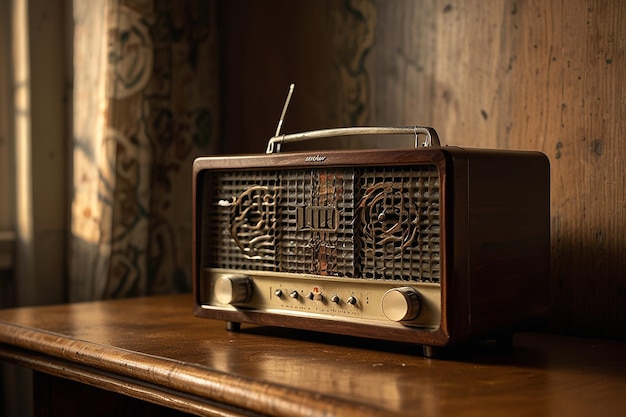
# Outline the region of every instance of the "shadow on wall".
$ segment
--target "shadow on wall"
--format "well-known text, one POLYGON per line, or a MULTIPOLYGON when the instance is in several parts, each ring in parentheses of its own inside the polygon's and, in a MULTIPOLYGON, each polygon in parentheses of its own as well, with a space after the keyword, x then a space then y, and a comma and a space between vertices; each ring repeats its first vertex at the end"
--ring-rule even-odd
POLYGON ((597 230, 593 236, 585 235, 579 230, 566 230, 557 217, 552 221, 552 259, 553 273, 551 287, 551 319, 550 328, 556 332, 574 335, 585 335, 612 338, 626 339, 626 328, 622 325, 626 314, 626 269, 624 265, 624 251, 621 243, 614 234, 603 230, 597 230))

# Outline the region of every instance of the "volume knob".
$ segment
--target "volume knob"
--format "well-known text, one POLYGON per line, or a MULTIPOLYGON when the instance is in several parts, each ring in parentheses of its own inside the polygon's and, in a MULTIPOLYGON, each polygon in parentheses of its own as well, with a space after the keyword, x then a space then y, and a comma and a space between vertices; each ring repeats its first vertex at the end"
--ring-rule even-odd
POLYGON ((245 275, 225 275, 218 278, 215 283, 214 290, 214 294, 217 301, 221 304, 230 304, 232 305, 244 303, 248 301, 252 292, 252 282, 251 278, 245 275))
POLYGON ((382 310, 384 315, 390 320, 398 322, 405 321, 409 321, 414 319, 419 315, 421 308, 420 298, 418 292, 411 287, 400 287, 398 288, 390 289, 383 295, 382 302, 382 310))

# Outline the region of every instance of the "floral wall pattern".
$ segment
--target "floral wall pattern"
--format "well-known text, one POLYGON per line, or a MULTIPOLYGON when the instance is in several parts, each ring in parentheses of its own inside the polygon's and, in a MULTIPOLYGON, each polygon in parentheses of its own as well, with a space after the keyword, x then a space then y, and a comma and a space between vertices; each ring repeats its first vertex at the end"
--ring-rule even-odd
POLYGON ((340 126, 363 126, 369 121, 370 105, 370 75, 366 63, 367 55, 374 45, 377 19, 377 12, 373 3, 368 0, 351 0, 345 2, 340 10, 331 14, 332 27, 336 63, 335 63, 339 76, 338 97, 342 98, 339 104, 341 117, 340 126))
POLYGON ((70 245, 70 297, 72 301, 187 291, 191 289, 191 163, 196 156, 210 154, 215 149, 219 125, 218 110, 219 105, 216 19, 214 2, 159 0, 117 0, 98 1, 74 0, 74 113, 72 223, 70 245))

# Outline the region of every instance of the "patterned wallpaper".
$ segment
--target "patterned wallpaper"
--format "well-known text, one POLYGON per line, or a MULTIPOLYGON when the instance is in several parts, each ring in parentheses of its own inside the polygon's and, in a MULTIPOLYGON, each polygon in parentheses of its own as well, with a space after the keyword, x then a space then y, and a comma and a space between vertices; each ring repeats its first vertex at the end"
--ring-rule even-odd
MULTIPOLYGON (((70 244, 70 299, 74 301, 186 291, 191 290, 191 165, 196 156, 216 153, 220 144, 220 85, 218 27, 219 1, 111 0, 99 2, 74 0, 74 85, 72 226, 70 244)), ((319 19, 329 31, 327 35, 331 74, 318 74, 320 80, 308 80, 311 87, 323 82, 332 93, 324 97, 329 121, 342 126, 365 125, 369 119, 371 94, 367 57, 374 45, 377 16, 372 0, 348 0, 301 5, 315 14, 304 18, 319 19)), ((296 72, 306 67, 308 62, 291 62, 296 72)), ((268 6, 279 7, 281 2, 270 2, 268 6)))
POLYGON ((75 37, 74 156, 70 277, 70 296, 72 300, 111 298, 190 290, 191 236, 191 164, 194 157, 211 153, 217 139, 219 94, 214 2, 142 0, 129 1, 75 2, 75 37))

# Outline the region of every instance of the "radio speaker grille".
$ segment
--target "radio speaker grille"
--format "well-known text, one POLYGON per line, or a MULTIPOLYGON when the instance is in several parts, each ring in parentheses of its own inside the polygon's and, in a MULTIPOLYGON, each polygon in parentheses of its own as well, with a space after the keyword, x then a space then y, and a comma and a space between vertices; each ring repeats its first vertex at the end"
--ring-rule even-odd
POLYGON ((207 171, 204 184, 205 207, 202 228, 202 250, 211 268, 244 269, 362 278, 440 283, 440 183, 436 165, 405 167, 326 168, 248 171, 207 171))

